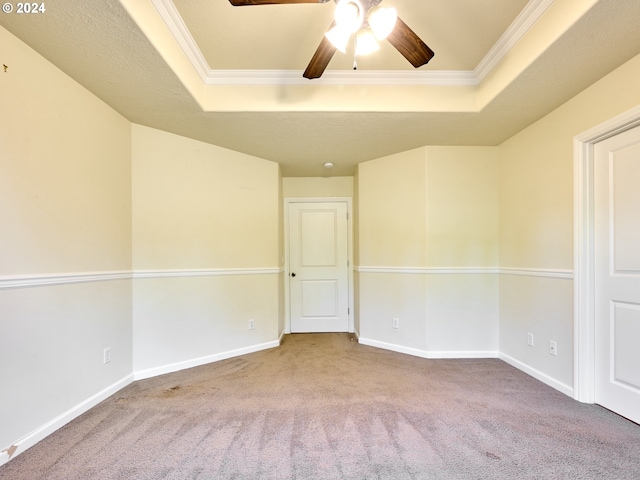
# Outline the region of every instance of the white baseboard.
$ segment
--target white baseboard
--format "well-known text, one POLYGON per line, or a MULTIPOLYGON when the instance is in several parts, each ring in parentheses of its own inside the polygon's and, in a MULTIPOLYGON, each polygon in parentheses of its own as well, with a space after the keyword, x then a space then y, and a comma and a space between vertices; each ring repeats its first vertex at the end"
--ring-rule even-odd
POLYGON ((375 340, 369 339, 359 336, 358 341, 360 344, 401 353, 423 358, 428 358, 426 351, 409 347, 393 344, 388 343, 375 340))
POLYGON ((282 340, 284 332, 277 341, 270 342, 194 359, 136 372, 111 385, 38 428, 34 431, 13 444, 4 451, 0 452, 0 467, 4 464, 51 434, 72 420, 76 418, 134 381, 152 377, 214 362, 267 349, 278 347, 282 340), (13 449, 12 454, 7 453, 9 449, 13 449))
POLYGON ((466 359, 489 358, 498 358, 498 351, 429 351, 369 339, 358 336, 358 342, 365 345, 419 357, 429 359, 466 359))
POLYGON ((497 351, 483 350, 479 351, 427 351, 428 357, 426 358, 435 359, 497 359, 499 355, 497 351))
POLYGON ((131 374, 109 386, 41 426, 6 449, 16 447, 11 457, 7 451, 0 452, 0 466, 6 463, 10 460, 34 445, 65 425, 128 385, 133 382, 133 375, 131 374))
POLYGON ((358 337, 358 342, 361 344, 374 347, 410 355, 428 359, 457 359, 498 358, 551 387, 573 398, 574 393, 572 387, 561 382, 505 354, 495 351, 427 351, 360 337, 358 337))
POLYGON ((574 394, 574 391, 573 387, 569 386, 530 366, 505 354, 500 353, 498 358, 504 361, 510 365, 524 372, 551 387, 573 398, 574 394))
POLYGON ((277 347, 279 347, 282 337, 278 340, 274 341, 233 350, 187 360, 166 365, 138 371, 133 373, 133 379, 136 381, 178 371, 203 365, 235 357, 277 347))

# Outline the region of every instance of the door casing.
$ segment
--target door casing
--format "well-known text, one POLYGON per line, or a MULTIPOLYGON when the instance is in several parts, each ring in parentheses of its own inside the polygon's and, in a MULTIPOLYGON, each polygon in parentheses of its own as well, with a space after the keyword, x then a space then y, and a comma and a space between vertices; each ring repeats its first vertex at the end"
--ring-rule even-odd
POLYGON ((594 144, 640 125, 640 105, 574 137, 574 350, 574 381, 573 390, 575 399, 585 403, 595 403, 595 314, 594 303, 595 295, 594 192, 593 184, 594 174, 594 144))
POLYGON ((348 293, 349 297, 348 332, 354 333, 354 295, 353 264, 353 224, 352 201, 351 197, 290 197, 284 199, 284 267, 285 271, 284 280, 285 318, 285 334, 291 334, 290 288, 289 243, 289 218, 290 210, 289 206, 293 203, 304 203, 308 204, 332 202, 345 202, 347 206, 348 218, 347 222, 348 236, 348 259, 349 263, 348 274, 348 293))

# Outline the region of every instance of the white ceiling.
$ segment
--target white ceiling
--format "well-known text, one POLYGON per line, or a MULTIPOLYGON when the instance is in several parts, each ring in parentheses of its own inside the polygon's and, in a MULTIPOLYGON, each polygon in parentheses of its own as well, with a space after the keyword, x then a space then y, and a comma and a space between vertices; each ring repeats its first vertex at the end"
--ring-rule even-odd
POLYGON ((336 164, 330 175, 351 175, 356 163, 426 145, 498 145, 640 52, 640 1, 628 0, 385 0, 385 5, 396 7, 400 16, 437 54, 428 65, 416 70, 388 44, 368 58, 358 58, 358 71, 351 70, 352 56, 336 53, 322 79, 309 81, 301 75, 331 21, 334 4, 280 5, 233 7, 225 0, 54 0, 46 3, 47 12, 37 15, 1 14, 0 24, 44 56, 131 121, 278 162, 285 176, 326 176, 321 164, 329 160, 336 164))

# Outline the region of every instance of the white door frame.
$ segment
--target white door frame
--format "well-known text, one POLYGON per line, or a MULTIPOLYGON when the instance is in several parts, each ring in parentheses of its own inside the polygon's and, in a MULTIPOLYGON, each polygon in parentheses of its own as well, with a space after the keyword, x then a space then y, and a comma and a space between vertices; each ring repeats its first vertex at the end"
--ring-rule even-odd
POLYGON ((595 314, 594 309, 595 299, 594 196, 594 145, 608 138, 640 125, 640 105, 574 137, 574 364, 573 387, 575 400, 587 403, 595 403, 595 314))
POLYGON ((291 328, 290 295, 289 244, 289 208, 292 203, 318 203, 345 202, 347 206, 348 217, 347 221, 348 249, 348 260, 349 264, 348 273, 348 303, 349 307, 348 322, 348 332, 354 333, 354 313, 353 248, 352 199, 349 197, 289 197, 284 199, 284 274, 285 324, 285 334, 291 334, 291 328))

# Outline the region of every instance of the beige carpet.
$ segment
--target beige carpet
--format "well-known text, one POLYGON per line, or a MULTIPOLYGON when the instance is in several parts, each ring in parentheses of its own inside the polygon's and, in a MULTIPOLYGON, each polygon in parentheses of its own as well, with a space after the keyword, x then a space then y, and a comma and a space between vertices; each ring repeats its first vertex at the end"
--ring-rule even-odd
POLYGON ((282 347, 134 383, 0 468, 0 478, 13 480, 134 479, 616 479, 640 479, 640 427, 600 407, 580 404, 498 360, 426 360, 358 345, 345 334, 286 335, 282 347))

